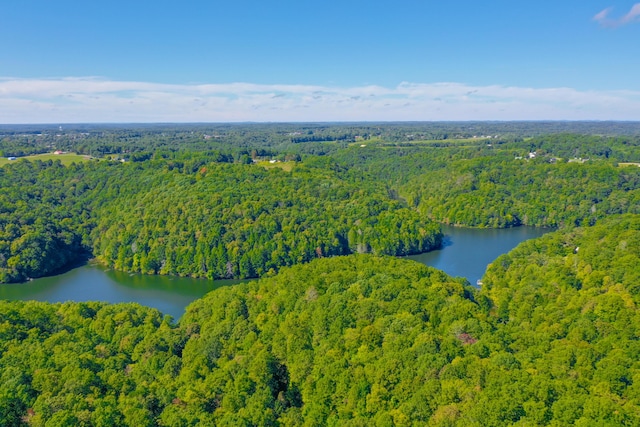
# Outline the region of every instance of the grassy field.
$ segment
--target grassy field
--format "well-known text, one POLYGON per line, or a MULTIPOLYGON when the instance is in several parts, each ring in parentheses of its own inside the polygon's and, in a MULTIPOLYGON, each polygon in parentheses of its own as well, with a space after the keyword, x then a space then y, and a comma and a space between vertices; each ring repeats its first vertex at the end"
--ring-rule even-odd
POLYGON ((290 172, 293 168, 296 162, 290 161, 271 163, 267 161, 261 161, 257 163, 257 164, 267 169, 279 168, 285 171, 290 172))
POLYGON ((464 138, 432 140, 411 140, 404 142, 406 143, 419 145, 452 146, 470 145, 491 144, 493 139, 489 137, 480 137, 476 138, 464 138))
POLYGON ((38 160, 45 161, 52 160, 54 161, 59 160, 63 165, 68 165, 74 162, 88 161, 91 157, 84 155, 80 155, 72 153, 59 154, 47 153, 45 154, 41 154, 29 156, 19 157, 15 160, 9 160, 5 157, 0 158, 0 167, 6 164, 19 161, 23 159, 34 160, 38 160))

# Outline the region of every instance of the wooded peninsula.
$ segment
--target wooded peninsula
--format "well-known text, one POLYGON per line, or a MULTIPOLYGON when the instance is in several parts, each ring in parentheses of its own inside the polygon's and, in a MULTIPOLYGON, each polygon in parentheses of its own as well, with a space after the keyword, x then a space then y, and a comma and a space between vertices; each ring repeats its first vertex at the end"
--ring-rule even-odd
POLYGON ((640 153, 640 122, 436 122, 432 123, 376 123, 0 126, 0 279, 0 283, 19 282, 56 273, 91 257, 111 268, 125 272, 209 278, 250 278, 256 280, 215 290, 191 304, 178 323, 154 309, 135 304, 0 302, 0 425, 7 426, 281 426, 437 426, 638 425, 640 421, 640 153), (438 249, 444 240, 440 224, 485 228, 536 226, 554 231, 523 243, 488 266, 480 288, 429 267, 398 257, 438 249))

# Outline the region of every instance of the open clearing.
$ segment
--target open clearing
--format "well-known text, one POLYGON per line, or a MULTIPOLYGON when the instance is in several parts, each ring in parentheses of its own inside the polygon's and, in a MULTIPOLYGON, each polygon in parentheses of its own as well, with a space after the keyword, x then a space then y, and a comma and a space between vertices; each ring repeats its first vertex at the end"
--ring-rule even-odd
POLYGON ((91 160, 91 157, 86 155, 81 155, 73 153, 56 154, 50 153, 41 154, 21 157, 16 158, 16 160, 10 160, 6 157, 0 158, 0 166, 4 166, 5 164, 17 162, 21 160, 25 159, 33 161, 37 160, 46 161, 50 160, 54 161, 59 160, 62 164, 67 165, 76 162, 86 161, 91 160))
POLYGON ((280 162, 280 161, 273 163, 271 163, 267 161, 261 161, 257 164, 267 169, 279 168, 287 172, 290 172, 293 168, 296 162, 290 161, 280 162))

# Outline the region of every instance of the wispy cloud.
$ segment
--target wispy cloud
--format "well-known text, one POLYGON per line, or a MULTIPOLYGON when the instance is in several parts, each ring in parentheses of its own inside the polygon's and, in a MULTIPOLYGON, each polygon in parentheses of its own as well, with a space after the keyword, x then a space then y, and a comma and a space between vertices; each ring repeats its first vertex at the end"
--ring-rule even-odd
POLYGON ((610 15, 613 9, 612 7, 607 8, 603 10, 594 16, 593 20, 599 23, 602 27, 613 28, 628 24, 635 22, 640 22, 640 3, 635 3, 631 8, 628 13, 621 17, 616 19, 614 18, 610 18, 610 15))
POLYGON ((594 21, 598 22, 602 25, 606 25, 605 24, 609 19, 608 17, 613 8, 609 7, 596 14, 593 18, 594 21))
POLYGON ((433 83, 402 83, 394 87, 375 86, 337 87, 313 85, 268 85, 247 83, 183 85, 111 80, 89 77, 85 78, 41 79, 0 78, 0 122, 6 123, 150 122, 331 121, 476 120, 640 120, 640 91, 581 91, 570 88, 534 88, 503 86, 476 86, 453 82, 433 83))

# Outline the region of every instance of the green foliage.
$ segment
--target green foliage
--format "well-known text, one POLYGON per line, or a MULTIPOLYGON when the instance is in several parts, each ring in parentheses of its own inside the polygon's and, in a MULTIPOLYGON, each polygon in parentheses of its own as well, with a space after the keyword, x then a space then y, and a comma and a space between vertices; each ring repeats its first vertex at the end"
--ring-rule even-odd
POLYGON ((430 410, 414 413, 413 392, 423 390, 422 395, 435 392, 424 380, 466 352, 459 338, 463 333, 481 334, 490 327, 485 321, 471 320, 480 312, 473 298, 474 290, 445 276, 442 272, 409 261, 361 255, 317 260, 310 264, 283 271, 275 277, 215 292, 191 306, 178 328, 164 322, 157 311, 134 305, 11 303, 0 303, 0 322, 3 334, 0 367, 3 374, 4 403, 15 409, 6 413, 6 425, 18 425, 25 416, 34 426, 47 423, 85 425, 101 424, 152 425, 156 422, 174 425, 208 424, 259 425, 297 424, 301 421, 320 423, 365 422, 375 416, 427 421, 430 410), (398 410, 395 401, 408 402, 398 410))
POLYGON ((83 240, 86 230, 86 225, 82 223, 87 213, 86 208, 73 203, 73 188, 66 188, 61 176, 71 172, 59 163, 50 162, 22 162, 0 169, 0 184, 3 190, 0 196, 0 282, 19 281, 32 277, 38 277, 49 274, 85 256, 87 252, 83 240))
MULTIPOLYGON (((413 129, 413 139, 419 127, 387 126, 375 131, 369 127, 310 126, 303 132, 277 127, 222 127, 235 142, 242 134, 247 138, 240 151, 208 133, 209 150, 186 142, 203 135, 168 129, 111 130, 99 137, 139 143, 146 148, 124 153, 129 162, 96 162, 63 167, 59 162, 19 162, 0 169, 0 183, 6 191, 0 197, 0 282, 17 281, 49 274, 91 254, 110 266, 123 271, 215 278, 258 277, 277 272, 279 268, 322 257, 358 253, 401 255, 424 252, 440 245, 441 233, 433 221, 464 226, 503 227, 526 225, 557 227, 590 224, 608 215, 640 211, 640 168, 619 168, 611 159, 632 160, 640 155, 635 137, 610 138, 564 134, 540 136, 525 140, 514 138, 469 138, 458 128, 457 133, 430 137, 465 141, 462 145, 400 144, 400 132, 413 129), (301 161, 287 163, 287 170, 259 168, 259 160, 271 157, 293 158, 284 151, 277 153, 277 140, 315 137, 328 141, 359 138, 370 143, 339 147, 323 157, 307 156, 301 161), (568 163, 553 156, 570 154, 594 156, 586 163, 568 163), (182 150, 159 150, 157 143, 171 137, 182 150), (536 159, 518 159, 530 150, 538 152, 536 159), (215 147, 231 150, 226 153, 209 149, 215 147)), ((296 140, 294 146, 310 143, 296 140)))
POLYGON ((610 217, 591 228, 580 228, 550 234, 520 245, 510 253, 500 257, 490 266, 483 280, 483 290, 494 303, 493 312, 500 323, 499 328, 511 338, 508 347, 528 376, 527 381, 544 386, 545 421, 555 419, 564 424, 633 425, 640 415, 638 397, 635 391, 639 365, 637 337, 640 332, 640 318, 637 305, 640 301, 639 287, 640 271, 640 216, 610 217))
POLYGON ((164 162, 126 171, 127 175, 115 176, 110 185, 117 188, 118 194, 115 200, 97 209, 97 225, 92 234, 94 238, 94 254, 111 266, 121 270, 215 278, 260 276, 284 266, 308 261, 315 258, 359 252, 372 252, 378 254, 401 255, 422 252, 441 245, 441 234, 438 225, 424 220, 415 212, 404 207, 400 202, 389 199, 378 185, 358 186, 334 176, 330 172, 299 166, 288 172, 278 169, 265 170, 255 165, 206 164, 169 170, 164 162))
POLYGON ((436 270, 411 261, 366 255, 325 258, 281 270, 276 276, 216 290, 191 305, 178 326, 167 323, 157 311, 132 304, 68 303, 0 302, 0 403, 3 425, 170 425, 407 425, 497 426, 512 425, 635 425, 640 413, 637 380, 640 376, 639 318, 640 215, 612 217, 592 227, 565 229, 525 243, 494 262, 485 275, 483 290, 475 289, 436 270))
POLYGON ((299 166, 288 172, 278 169, 266 170, 256 165, 227 164, 221 154, 184 155, 180 160, 163 158, 132 164, 105 162, 65 166, 51 162, 20 162, 0 169, 0 182, 6 190, 0 197, 0 282, 18 281, 49 274, 91 253, 106 264, 123 271, 213 278, 254 277, 277 271, 280 267, 323 257, 359 252, 395 255, 419 253, 439 246, 442 238, 439 226, 407 208, 399 201, 390 199, 385 189, 378 184, 360 185, 341 179, 329 171, 299 166))
MULTIPOLYGON (((338 125, 213 126, 187 131, 170 128, 102 129, 103 133, 69 132, 58 143, 128 159, 125 163, 104 161, 64 166, 58 162, 15 162, 0 169, 0 282, 16 281, 51 273, 91 253, 110 265, 124 271, 212 277, 264 277, 258 281, 220 289, 193 303, 177 326, 155 310, 133 304, 0 302, 0 425, 146 426, 167 425, 339 425, 370 426, 637 425, 640 418, 640 315, 640 169, 617 167, 616 162, 638 160, 637 137, 540 135, 540 128, 564 133, 574 125, 547 123, 515 135, 511 124, 468 124, 338 125), (523 224, 560 227, 557 231, 521 245, 489 266, 481 290, 418 263, 383 256, 421 252, 440 245, 440 227, 431 220, 461 225, 504 227, 523 224), (252 163, 270 157, 289 159, 287 170, 252 163), (480 130, 503 130, 499 138, 471 138, 480 130), (585 163, 565 161, 571 157, 591 158, 585 163), (516 159, 535 149, 537 158, 516 159)), ((25 131, 3 135, 2 151, 32 153, 54 142, 50 137, 25 131)))
POLYGON ((607 163, 580 164, 576 163, 561 163, 551 164, 517 159, 481 158, 482 159, 452 162, 446 170, 424 174, 405 187, 411 194, 421 212, 436 220, 451 224, 488 227, 504 227, 524 225, 553 227, 592 224, 597 220, 608 215, 628 212, 639 213, 640 199, 640 170, 619 168, 607 163))

